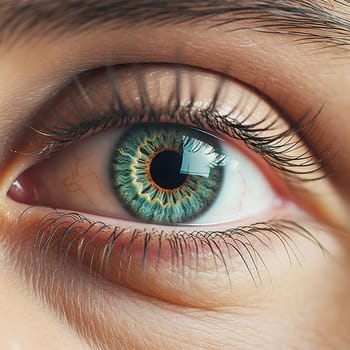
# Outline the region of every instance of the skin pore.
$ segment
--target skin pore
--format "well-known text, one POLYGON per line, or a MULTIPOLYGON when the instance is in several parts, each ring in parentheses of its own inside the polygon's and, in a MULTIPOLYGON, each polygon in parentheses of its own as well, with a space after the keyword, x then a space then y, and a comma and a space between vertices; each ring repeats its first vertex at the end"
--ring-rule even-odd
MULTIPOLYGON (((350 222, 347 214, 350 208, 349 164, 350 56, 350 3, 346 1, 259 1, 235 1, 163 1, 81 1, 61 0, 50 3, 43 1, 26 1, 18 5, 8 2, 0 5, 1 40, 0 45, 0 182, 0 311, 0 342, 3 349, 317 349, 347 349, 349 343, 350 303, 348 296, 350 289, 350 222), (222 74, 229 82, 224 86, 231 91, 246 91, 272 106, 285 125, 294 125, 304 114, 319 115, 311 133, 298 130, 299 137, 315 159, 326 157, 324 172, 330 175, 319 181, 298 182, 286 192, 294 206, 282 212, 282 218, 293 220, 307 229, 317 241, 306 239, 295 230, 288 233, 297 253, 288 258, 281 242, 272 240, 272 248, 259 250, 261 275, 252 279, 241 260, 234 256, 229 266, 202 264, 195 278, 190 266, 183 269, 163 264, 157 269, 148 268, 144 274, 138 263, 137 248, 131 270, 112 278, 89 273, 74 260, 62 263, 50 249, 44 255, 34 243, 38 224, 50 208, 30 208, 8 196, 12 183, 39 160, 15 151, 29 146, 34 133, 29 127, 40 117, 49 119, 50 106, 64 112, 65 105, 63 96, 73 96, 77 86, 72 79, 81 73, 107 66, 122 69, 116 73, 131 101, 136 89, 123 68, 135 63, 140 65, 151 96, 153 86, 164 94, 175 85, 171 67, 180 67, 184 72, 184 92, 196 78, 203 89, 197 95, 198 99, 213 96, 216 90, 208 91, 210 82, 222 74)), ((274 218, 278 214, 274 212, 262 217, 252 217, 232 225, 239 227, 274 218)), ((106 81, 101 78, 100 86, 84 81, 84 91, 103 93, 106 81)), ((102 217, 96 220, 122 226, 122 220, 102 217)), ((272 173, 283 182, 282 174, 272 173)), ((152 256, 146 264, 152 266, 152 256)))

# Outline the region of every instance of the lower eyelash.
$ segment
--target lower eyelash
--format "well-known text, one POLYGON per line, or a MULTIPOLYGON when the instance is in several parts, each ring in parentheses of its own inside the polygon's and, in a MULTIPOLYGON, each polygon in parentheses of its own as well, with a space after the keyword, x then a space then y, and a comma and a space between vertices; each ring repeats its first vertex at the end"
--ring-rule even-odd
POLYGON ((274 247, 271 240, 276 239, 282 245, 290 265, 296 262, 301 265, 301 256, 293 237, 302 237, 320 248, 323 253, 327 251, 310 231, 291 220, 279 219, 256 223, 222 231, 195 231, 191 232, 179 231, 167 232, 155 229, 133 229, 117 227, 113 227, 102 222, 94 222, 80 213, 54 211, 45 215, 40 221, 35 231, 34 248, 41 250, 46 258, 56 253, 57 259, 65 263, 71 257, 78 262, 78 266, 87 266, 90 273, 103 275, 105 270, 117 254, 117 263, 120 271, 127 266, 127 275, 129 270, 135 251, 142 252, 142 271, 146 271, 150 257, 157 268, 161 263, 165 250, 172 268, 182 270, 188 266, 196 271, 200 268, 202 263, 201 259, 208 261, 208 256, 217 269, 224 268, 226 272, 229 284, 231 283, 228 265, 233 259, 241 259, 247 271, 256 285, 261 278, 260 265, 269 274, 268 268, 258 249, 263 248, 273 251, 274 247))

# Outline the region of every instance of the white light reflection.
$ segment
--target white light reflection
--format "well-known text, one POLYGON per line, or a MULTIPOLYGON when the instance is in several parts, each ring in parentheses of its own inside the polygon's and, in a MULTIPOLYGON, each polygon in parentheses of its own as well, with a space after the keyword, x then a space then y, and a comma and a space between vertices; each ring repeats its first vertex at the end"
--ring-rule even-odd
MULTIPOLYGON (((180 170, 181 174, 196 175, 196 176, 209 177, 211 169, 220 166, 226 166, 230 159, 223 152, 222 154, 218 153, 214 147, 204 141, 200 140, 187 136, 183 136, 183 152, 181 169, 180 170)), ((238 167, 238 161, 237 164, 238 167)))

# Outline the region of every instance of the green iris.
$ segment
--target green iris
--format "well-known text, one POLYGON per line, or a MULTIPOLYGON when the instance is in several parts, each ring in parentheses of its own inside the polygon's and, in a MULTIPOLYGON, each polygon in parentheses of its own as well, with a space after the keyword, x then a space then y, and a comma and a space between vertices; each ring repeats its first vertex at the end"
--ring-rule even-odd
POLYGON ((221 185, 224 171, 225 157, 220 147, 220 143, 218 139, 204 132, 190 127, 164 123, 150 123, 148 124, 137 124, 127 129, 114 148, 111 161, 111 183, 118 199, 126 210, 134 217, 142 221, 163 224, 186 223, 196 218, 206 211, 214 202, 218 195, 221 185))

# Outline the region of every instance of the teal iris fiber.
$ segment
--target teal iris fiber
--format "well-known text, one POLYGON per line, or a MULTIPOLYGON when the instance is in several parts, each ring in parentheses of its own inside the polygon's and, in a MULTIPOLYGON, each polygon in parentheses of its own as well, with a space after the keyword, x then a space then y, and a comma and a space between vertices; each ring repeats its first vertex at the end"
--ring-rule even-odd
POLYGON ((222 182, 224 170, 223 166, 214 161, 205 161, 208 157, 205 152, 210 153, 211 160, 214 154, 222 157, 222 153, 218 139, 197 129, 181 125, 162 123, 136 124, 127 129, 115 145, 111 160, 111 183, 118 200, 131 215, 141 221, 166 225, 184 223, 188 222, 196 218, 209 209, 219 194, 222 182), (204 175, 191 170, 194 165, 202 169, 209 169, 204 175), (179 171, 187 158, 187 170, 179 171))

